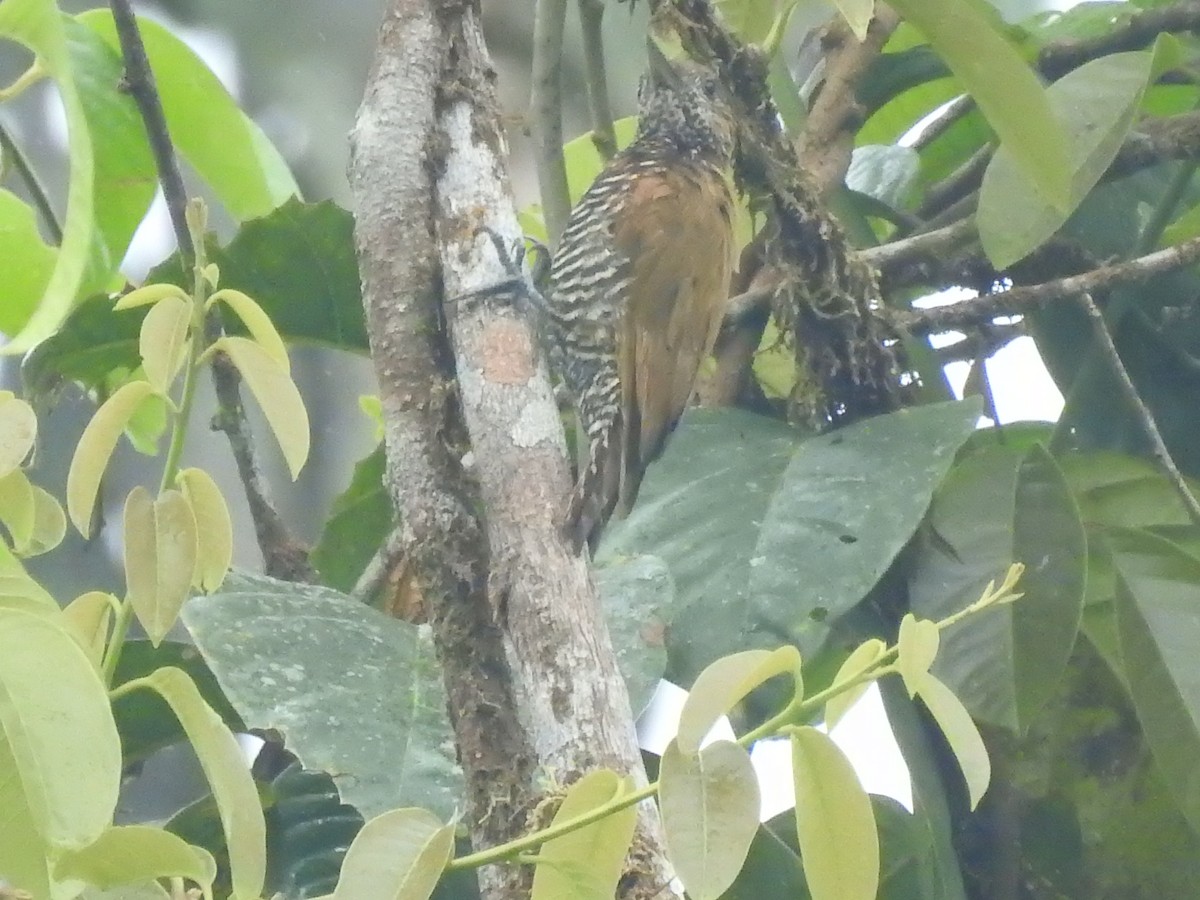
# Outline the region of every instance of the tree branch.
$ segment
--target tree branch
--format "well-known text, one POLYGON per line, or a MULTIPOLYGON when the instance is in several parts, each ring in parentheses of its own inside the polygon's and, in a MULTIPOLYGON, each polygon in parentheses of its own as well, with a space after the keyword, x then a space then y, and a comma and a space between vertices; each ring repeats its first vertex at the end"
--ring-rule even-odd
POLYGON ((1088 317, 1097 347, 1111 373, 1116 379, 1124 399, 1140 425, 1150 445, 1152 455, 1166 478, 1178 495, 1193 525, 1200 526, 1200 504, 1189 488, 1171 455, 1148 407, 1140 395, 1121 359, 1101 313, 1089 293, 1079 294, 1078 301, 1088 317))
POLYGON ((607 83, 602 27, 604 10, 604 0, 578 0, 583 42, 585 76, 593 129, 593 143, 604 158, 608 159, 616 153, 617 147, 607 83))
POLYGON ((537 0, 535 9, 531 106, 536 163, 546 231, 551 250, 556 246, 570 212, 570 201, 563 149, 561 78, 562 52, 567 0, 537 0))
POLYGON ((880 3, 863 42, 856 40, 842 17, 836 15, 822 37, 826 68, 823 82, 813 102, 797 145, 797 153, 818 190, 824 193, 843 183, 848 169, 855 135, 862 122, 862 111, 856 98, 859 82, 899 23, 899 16, 889 7, 880 3))
POLYGON ((923 335, 970 328, 1000 316, 1018 315, 1050 302, 1061 301, 1121 284, 1136 282, 1200 261, 1200 238, 1123 263, 1100 267, 1081 274, 1047 282, 984 295, 952 305, 917 311, 894 313, 894 319, 897 325, 915 335, 923 335))
POLYGON ((33 204, 43 221, 55 245, 61 245, 63 238, 62 227, 56 215, 51 202, 35 172, 18 145, 7 130, 0 124, 0 156, 11 161, 18 174, 25 185, 33 204))
MULTIPOLYGON (((272 503, 266 482, 261 474, 239 390, 240 377, 235 367, 226 359, 218 356, 211 369, 218 404, 217 425, 227 436, 246 495, 267 574, 287 580, 316 582, 316 573, 308 562, 306 550, 290 536, 286 524, 272 503)), ((186 218, 187 194, 137 22, 128 0, 109 0, 125 65, 123 87, 132 97, 142 117, 178 245, 188 265, 195 264, 195 248, 186 218)), ((223 331, 219 309, 208 312, 205 322, 206 337, 211 344, 223 331)))
POLYGON ((1065 40, 1049 44, 1038 54, 1037 67, 1047 78, 1054 80, 1092 59, 1115 52, 1143 49, 1148 46, 1163 32, 1194 31, 1200 28, 1200 3, 1195 0, 1186 0, 1172 5, 1148 10, 1130 15, 1123 25, 1117 26, 1094 38, 1075 40, 1065 40))
MULTIPOLYGON (((474 295, 505 280, 506 272, 483 228, 515 241, 520 234, 503 161, 491 67, 474 5, 433 0, 392 0, 353 138, 352 186, 357 201, 356 232, 372 351, 381 391, 390 492, 400 514, 400 534, 423 594, 439 650, 462 764, 467 777, 473 842, 481 850, 519 834, 541 770, 566 778, 605 765, 645 782, 629 702, 585 560, 572 554, 559 533, 559 515, 570 484, 563 436, 549 381, 516 298, 494 291, 478 302, 444 302, 442 298, 474 295)), ((666 883, 666 867, 649 810, 643 807, 641 836, 650 860, 629 879, 642 888, 666 883)), ((488 896, 515 896, 520 887, 519 868, 487 872, 488 896)))

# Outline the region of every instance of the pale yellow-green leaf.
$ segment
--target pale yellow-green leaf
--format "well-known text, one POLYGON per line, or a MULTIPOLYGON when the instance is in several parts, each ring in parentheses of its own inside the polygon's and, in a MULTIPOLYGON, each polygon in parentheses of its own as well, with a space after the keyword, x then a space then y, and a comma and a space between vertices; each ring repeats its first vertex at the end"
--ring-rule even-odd
POLYGON ((96 840, 111 821, 116 805, 121 769, 120 743, 106 690, 93 664, 60 621, 26 611, 0 607, 0 739, 9 747, 14 763, 0 782, 17 781, 21 805, 26 808, 37 832, 49 846, 64 850, 84 847, 96 840))
MULTIPOLYGON (((830 687, 850 682, 879 660, 886 650, 886 643, 876 638, 871 638, 861 644, 848 656, 839 669, 830 687)), ((825 724, 828 729, 833 729, 842 716, 863 696, 871 682, 863 682, 833 697, 826 703, 825 716, 825 724)))
POLYGON ((33 484, 32 488, 34 504, 34 525, 30 540, 23 552, 26 557, 39 555, 57 547, 64 538, 66 530, 66 518, 61 506, 55 497, 39 486, 33 484))
POLYGON ((353 841, 343 861, 338 883, 332 896, 335 900, 368 900, 372 898, 391 900, 428 900, 454 850, 454 825, 445 825, 426 809, 404 808, 387 812, 366 823, 353 841))
POLYGON ((69 518, 84 538, 89 536, 93 509, 100 482, 118 440, 128 421, 142 401, 155 392, 153 386, 148 381, 133 381, 122 386, 96 411, 80 438, 69 469, 67 483, 67 507, 69 518))
POLYGON ((659 802, 669 857, 691 900, 714 900, 727 890, 740 872, 759 825, 760 799, 758 780, 747 749, 729 741, 719 741, 707 746, 694 755, 682 753, 673 741, 662 756, 659 777, 659 802))
POLYGON ((8 395, 0 398, 0 476, 4 476, 18 468, 27 457, 32 449, 37 431, 37 421, 35 413, 28 403, 14 396, 9 392, 3 392, 8 395))
POLYGON ((805 878, 813 900, 874 900, 879 886, 879 842, 871 804, 848 760, 827 735, 811 727, 794 729, 791 738, 797 832, 805 878))
POLYGON ((789 645, 773 650, 748 650, 717 659, 701 672, 694 682, 681 713, 677 739, 680 750, 686 754, 694 754, 699 748, 701 742, 719 718, 727 713, 750 692, 774 676, 789 673, 795 678, 795 695, 802 695, 802 685, 800 681, 800 654, 794 647, 789 645))
POLYGON ((953 692, 934 676, 926 672, 921 679, 917 693, 939 726, 958 762, 968 788, 970 808, 974 810, 987 789, 991 776, 990 760, 979 732, 966 709, 953 692))
POLYGON ((835 5, 851 29, 856 38, 860 41, 864 40, 869 26, 874 14, 874 0, 834 0, 835 5))
POLYGON ((262 892, 265 876, 265 823, 259 798, 245 758, 234 735, 204 699, 187 673, 175 667, 163 667, 136 681, 126 684, 150 687, 166 700, 180 723, 200 762, 217 806, 230 858, 230 867, 233 893, 240 898, 258 898, 262 892))
POLYGON ((7 475, 0 477, 0 521, 7 530, 12 541, 13 551, 19 555, 24 555, 32 540, 35 524, 36 512, 33 488, 23 470, 18 468, 10 471, 7 475))
MULTIPOLYGON (((11 884, 17 885, 34 897, 51 897, 51 881, 47 850, 35 826, 22 782, 16 777, 0 777, 0 810, 3 810, 4 839, 0 841, 0 871, 11 884)), ((2 730, 0 732, 0 773, 13 773, 17 770, 12 751, 2 730)))
MULTIPOLYGON (((11 39, 28 48, 37 58, 37 70, 54 78, 67 132, 67 202, 61 224, 63 233, 48 280, 41 285, 29 284, 36 297, 3 297, 0 303, 17 305, 31 310, 23 325, 0 350, 0 354, 22 354, 52 334, 70 311, 83 278, 96 228, 94 209, 95 163, 90 131, 77 85, 65 28, 67 19, 54 0, 3 0, 0 4, 0 38, 11 39)), ((5 40, 7 55, 12 58, 11 45, 5 40)), ((14 265, 6 257, 3 264, 14 265)))
POLYGON ((113 595, 99 591, 90 591, 78 596, 63 609, 65 623, 95 666, 100 666, 114 607, 117 601, 113 595))
POLYGON ((286 460, 293 479, 297 477, 307 458, 310 446, 309 419, 302 399, 288 372, 255 341, 235 336, 224 336, 212 345, 212 350, 225 352, 239 371, 262 409, 286 460))
POLYGON ((155 647, 164 638, 178 617, 179 611, 189 595, 197 554, 197 524, 191 506, 181 492, 171 489, 165 491, 156 499, 140 484, 130 492, 125 506, 124 525, 124 556, 127 592, 138 619, 155 647))
POLYGON ((186 468, 179 473, 177 483, 191 506, 197 526, 198 550, 192 584, 207 592, 215 591, 222 583, 230 567, 233 551, 233 535, 231 518, 223 495, 210 474, 199 468, 186 468))
POLYGON ((139 825, 110 827, 93 843, 87 847, 64 855, 55 866, 55 877, 62 879, 77 879, 101 889, 109 889, 123 885, 145 882, 156 878, 183 877, 209 890, 216 877, 216 862, 208 851, 191 845, 176 835, 161 828, 139 825))
POLYGON ((897 667, 911 696, 915 696, 924 676, 929 671, 937 652, 940 640, 937 624, 928 620, 920 620, 910 613, 906 613, 900 624, 897 645, 898 654, 897 667))
POLYGON ((191 302, 187 294, 177 285, 165 283, 147 284, 120 297, 113 307, 115 311, 124 310, 157 303, 165 298, 172 297, 187 303, 191 302))
POLYGON ((204 266, 201 274, 206 283, 213 289, 217 288, 219 281, 220 270, 216 263, 210 262, 204 266))
POLYGON ((4 542, 0 540, 0 605, 43 610, 57 615, 59 611, 58 603, 26 571, 21 563, 4 542))
POLYGON ((158 301, 149 311, 142 322, 139 338, 139 350, 147 379, 157 391, 165 393, 175 378, 185 359, 189 327, 192 315, 191 301, 174 296, 167 296, 158 301))
POLYGON ((288 373, 290 373, 290 362, 284 342, 271 319, 256 301, 243 292, 232 289, 222 289, 213 294, 206 303, 206 309, 218 301, 223 302, 235 313, 245 326, 253 340, 288 373))
POLYGON ((174 405, 164 395, 154 394, 146 398, 136 409, 126 425, 124 433, 133 448, 138 452, 147 456, 157 456, 159 452, 159 441, 169 425, 169 417, 174 405))
MULTIPOLYGON (((531 900, 560 900, 567 897, 576 900, 610 900, 614 897, 626 854, 632 840, 637 817, 636 807, 632 805, 592 823, 546 842, 539 853, 534 875, 531 900)), ((594 770, 570 787, 553 820, 553 824, 561 824, 597 808, 629 791, 628 781, 610 770, 594 770)))

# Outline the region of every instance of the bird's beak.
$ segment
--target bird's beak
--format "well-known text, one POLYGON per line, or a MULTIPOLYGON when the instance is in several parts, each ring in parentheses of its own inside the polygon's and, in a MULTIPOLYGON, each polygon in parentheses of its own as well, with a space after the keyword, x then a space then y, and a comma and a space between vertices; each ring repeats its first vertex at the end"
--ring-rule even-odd
POLYGON ((681 85, 681 80, 678 72, 662 51, 652 36, 647 41, 647 48, 649 65, 648 72, 651 84, 656 88, 678 89, 681 85))

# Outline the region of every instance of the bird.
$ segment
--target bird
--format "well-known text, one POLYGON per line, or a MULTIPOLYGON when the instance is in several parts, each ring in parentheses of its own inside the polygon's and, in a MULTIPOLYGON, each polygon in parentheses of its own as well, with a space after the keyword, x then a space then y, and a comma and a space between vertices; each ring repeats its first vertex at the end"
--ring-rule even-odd
POLYGON ((713 68, 686 58, 668 61, 651 41, 649 71, 640 89, 638 131, 631 145, 612 157, 570 213, 551 263, 544 307, 550 360, 573 404, 579 420, 577 478, 565 505, 562 529, 578 554, 586 544, 594 551, 607 520, 627 514, 636 499, 647 465, 658 457, 690 399, 699 367, 714 345, 728 299, 733 265, 734 199, 728 175, 736 145, 736 120, 730 96, 713 68))

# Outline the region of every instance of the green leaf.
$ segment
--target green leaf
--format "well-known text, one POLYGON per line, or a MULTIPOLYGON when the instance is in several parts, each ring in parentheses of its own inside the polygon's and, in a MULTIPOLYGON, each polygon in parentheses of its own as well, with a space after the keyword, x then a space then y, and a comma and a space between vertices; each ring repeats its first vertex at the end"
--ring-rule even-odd
POLYGON ((865 39, 867 31, 875 11, 875 0, 834 0, 836 6, 857 39, 861 41, 865 39))
MULTIPOLYGON (((0 741, 14 762, 0 781, 15 796, 17 820, 27 819, 46 844, 55 849, 78 849, 93 843, 109 824, 116 806, 121 767, 119 740, 103 683, 88 657, 60 622, 23 610, 0 607, 0 741)), ((28 841, 28 837, 18 834, 15 840, 28 841)))
POLYGON ((117 601, 114 595, 99 591, 89 591, 78 596, 63 609, 63 620, 99 671, 108 635, 108 630, 117 601))
POLYGON ((35 519, 35 502, 33 488, 23 470, 14 469, 0 479, 0 520, 11 539, 13 551, 18 554, 24 554, 32 539, 35 519))
MULTIPOLYGON (((247 731, 246 727, 222 693, 215 679, 192 643, 164 641, 155 648, 148 639, 133 639, 125 643, 113 681, 114 688, 141 678, 160 668, 171 667, 184 670, 200 690, 205 700, 234 731, 247 731)), ((122 741, 122 758, 127 766, 142 762, 161 748, 187 740, 186 736, 170 708, 158 694, 148 691, 129 691, 113 699, 113 711, 122 741)))
POLYGON ((675 582, 677 603, 668 629, 669 673, 678 683, 688 683, 711 660, 748 646, 793 642, 806 654, 818 649, 828 635, 830 623, 858 603, 885 572, 917 528, 934 489, 978 419, 978 402, 931 405, 873 419, 825 436, 801 442, 799 433, 770 420, 738 411, 689 410, 660 462, 651 466, 638 504, 628 518, 609 527, 598 558, 650 553, 665 561, 675 582), (895 454, 896 445, 911 448, 910 453, 895 454))
POLYGON ((37 432, 37 418, 31 406, 5 390, 0 396, 0 478, 5 477, 20 467, 25 461, 33 448, 37 432))
POLYGON ((68 514, 79 532, 85 537, 89 536, 92 514, 100 482, 120 436, 130 418, 142 402, 154 392, 153 386, 147 381, 132 381, 118 389, 95 413, 82 433, 71 462, 66 486, 68 514))
MULTIPOLYGON (((222 288, 237 289, 255 299, 287 342, 305 342, 367 354, 368 348, 351 214, 329 201, 307 204, 294 198, 264 217, 245 222, 227 246, 209 254, 220 267, 222 288)), ((239 322, 226 321, 237 334, 239 322)))
POLYGON ((892 145, 869 145, 855 147, 845 179, 847 187, 877 200, 895 209, 905 209, 911 205, 920 173, 920 160, 916 151, 910 148, 892 145))
POLYGON ((1195 612, 1200 601, 1200 561, 1168 541, 1141 531, 1117 531, 1110 538, 1118 575, 1116 612, 1121 654, 1132 700, 1156 761, 1173 788, 1171 795, 1194 829, 1200 828, 1200 737, 1200 681, 1195 663, 1200 624, 1195 612))
POLYGON ((223 336, 210 346, 211 352, 225 352, 245 381, 262 410, 284 456, 293 480, 297 478, 308 457, 311 439, 308 414, 301 396, 287 370, 254 340, 233 336, 223 336))
POLYGON ((333 894, 334 900, 359 900, 363 898, 393 898, 397 900, 425 900, 430 897, 454 849, 454 824, 444 825, 428 811, 416 808, 403 808, 384 813, 367 822, 355 838, 346 854, 337 886, 333 894))
POLYGON ((603 612, 617 657, 618 668, 625 680, 635 715, 641 712, 650 700, 666 668, 665 621, 674 597, 674 585, 665 563, 654 556, 637 556, 610 562, 593 570, 603 612))
POLYGON ((111 826, 91 845, 64 855, 55 866, 55 877, 59 879, 78 879, 102 890, 165 877, 184 877, 209 890, 216 877, 216 862, 206 850, 191 846, 175 835, 160 828, 136 826, 111 826))
POLYGON ((188 332, 192 317, 191 301, 172 296, 162 298, 150 308, 143 320, 139 336, 139 351, 147 379, 158 392, 165 393, 170 387, 186 358, 188 332))
POLYGON ((996 11, 979 0, 898 0, 892 5, 904 18, 922 31, 938 54, 962 82, 1021 169, 1052 205, 1065 210, 1070 200, 1073 173, 1067 151, 1067 137, 1050 104, 1038 78, 996 26, 996 11))
POLYGON ((446 714, 441 674, 430 640, 419 628, 389 617, 329 589, 230 574, 220 594, 194 598, 184 607, 183 618, 199 649, 248 727, 279 731, 307 768, 331 773, 345 800, 369 818, 400 805, 422 806, 448 819, 459 804, 462 788, 446 714), (364 733, 376 738, 363 742, 364 733))
MULTIPOLYGON (((258 127, 238 106, 207 66, 184 42, 156 22, 139 16, 138 25, 156 81, 171 138, 179 152, 213 190, 229 212, 238 222, 265 214, 300 192, 284 160, 258 127)), ((119 43, 111 14, 106 10, 92 10, 76 17, 119 51, 119 43)))
POLYGON ((208 473, 199 468, 185 468, 178 473, 177 482, 191 509, 196 523, 197 548, 196 565, 191 584, 209 593, 219 588, 231 565, 233 550, 233 534, 231 516, 220 489, 208 473))
POLYGON ((57 613, 59 606, 53 597, 47 592, 28 574, 23 566, 4 541, 0 541, 0 605, 17 605, 30 610, 57 613))
MULTIPOLYGON (((25 296, 5 296, 5 307, 21 313, 14 317, 12 339, 2 348, 5 354, 24 352, 53 332, 69 312, 84 273, 93 234, 93 190, 94 168, 93 149, 80 96, 74 82, 64 28, 65 21, 54 0, 5 0, 0 5, 0 38, 10 38, 32 50, 45 70, 55 81, 67 120, 69 173, 67 211, 62 223, 63 239, 47 281, 35 286, 25 282, 36 293, 25 296)), ((5 247, 1 255, 9 259, 18 258, 5 247)))
POLYGON ((56 498, 41 487, 33 484, 34 516, 33 532, 27 545, 22 550, 22 556, 29 557, 39 555, 53 549, 59 545, 65 536, 66 530, 66 517, 56 498))
MULTIPOLYGON (((8 882, 26 891, 33 897, 51 897, 51 878, 47 848, 43 842, 22 782, 18 777, 0 778, 0 825, 3 829, 4 840, 0 841, 0 870, 8 882)), ((0 733, 0 773, 12 773, 18 770, 13 754, 13 748, 0 733)))
POLYGON ((394 527, 392 503, 383 485, 386 461, 382 444, 355 465, 350 484, 333 502, 321 535, 309 558, 327 585, 345 592, 352 590, 376 551, 394 527))
MULTIPOLYGON (((802 874, 800 858, 794 846, 794 835, 790 842, 782 837, 775 826, 781 817, 759 827, 750 846, 745 863, 731 887, 724 896, 724 900, 759 900, 766 897, 784 897, 806 900, 809 896, 802 874)), ((785 815, 790 822, 790 830, 794 830, 794 816, 790 810, 785 815)))
POLYGON ((166 701, 178 719, 195 751, 219 809, 222 827, 229 851, 232 886, 235 894, 245 898, 257 897, 261 894, 265 878, 265 825, 258 795, 246 761, 234 735, 204 699, 194 682, 183 670, 165 666, 130 684, 151 689, 166 701))
POLYGON ((914 696, 923 678, 928 672, 936 657, 940 639, 940 633, 936 623, 926 619, 918 619, 911 613, 905 613, 900 624, 897 645, 897 666, 910 696, 914 696))
POLYGON ((791 741, 796 800, 795 812, 798 838, 806 881, 814 900, 874 900, 879 882, 879 843, 871 804, 848 760, 826 734, 806 726, 792 730, 791 741))
POLYGON ((252 339, 285 370, 290 372, 290 361, 283 341, 270 318, 260 305, 244 292, 232 289, 223 289, 210 296, 206 303, 206 309, 217 302, 223 302, 236 314, 248 331, 252 339))
POLYGON ((773 651, 759 650, 747 650, 718 659, 709 665, 694 681, 681 713, 676 743, 683 754, 694 754, 699 750, 701 742, 719 718, 727 713, 753 690, 777 675, 792 674, 794 681, 794 695, 803 696, 803 690, 800 671, 801 660, 799 652, 793 646, 783 646, 773 651))
POLYGON ((991 767, 987 751, 975 725, 966 709, 953 692, 933 675, 927 672, 921 679, 916 692, 939 726, 958 762, 968 788, 970 809, 974 810, 985 792, 990 781, 991 767))
POLYGON ((718 898, 730 887, 744 864, 751 843, 758 829, 760 798, 757 777, 747 749, 729 741, 718 741, 693 754, 683 753, 676 741, 670 744, 661 759, 659 775, 659 801, 669 857, 690 898, 718 898))
POLYGON ((129 493, 124 510, 124 564, 128 599, 152 643, 156 645, 166 636, 178 617, 180 609, 188 597, 196 564, 198 540, 196 519, 186 498, 178 490, 168 489, 155 498, 139 484, 129 493))
MULTIPOLYGON (((575 900, 610 900, 615 895, 626 855, 633 837, 637 816, 636 805, 630 805, 592 823, 548 841, 542 846, 534 873, 531 900, 558 900, 569 897, 575 900)), ((590 771, 569 788, 551 824, 563 823, 588 812, 630 791, 627 780, 608 769, 590 771)))
POLYGON ((911 779, 914 825, 922 849, 917 874, 920 889, 916 895, 920 898, 937 897, 946 900, 966 900, 959 861, 953 841, 953 826, 946 796, 947 786, 943 768, 939 764, 938 753, 930 741, 930 734, 925 720, 901 683, 895 679, 882 679, 879 685, 890 727, 902 751, 911 779))
MULTIPOLYGON (((830 685, 831 688, 850 681, 865 671, 882 657, 888 647, 884 642, 876 638, 871 638, 856 647, 843 662, 830 685)), ((856 686, 836 695, 825 704, 825 724, 828 729, 832 730, 845 713, 865 694, 872 681, 866 680, 856 686)))
POLYGON ((114 287, 112 281, 125 257, 135 231, 146 215, 158 187, 158 177, 141 116, 130 94, 120 89, 124 73, 124 65, 120 53, 75 19, 65 17, 64 24, 74 82, 77 88, 94 152, 93 205, 94 231, 85 275, 77 291, 78 298, 114 287))
POLYGON ((1073 175, 1067 204, 1047 199, 1004 146, 1000 148, 985 172, 980 191, 977 220, 982 246, 995 267, 1002 269, 1024 257, 1054 234, 1096 185, 1114 159, 1135 122, 1145 91, 1165 65, 1177 56, 1177 44, 1160 40, 1154 50, 1111 54, 1088 62, 1069 73, 1047 89, 1051 105, 1068 136, 1067 150, 1073 175))
POLYGON ((960 446, 974 432, 980 406, 973 400, 928 405, 873 418, 802 443, 784 474, 761 522, 761 531, 749 575, 750 604, 747 632, 768 635, 787 623, 792 641, 810 656, 823 642, 833 621, 856 605, 881 578, 920 525, 936 488, 949 469, 960 446), (896 447, 906 447, 906 453, 895 453, 896 447))
POLYGON ((915 614, 938 621, 978 600, 989 581, 1002 579, 1011 562, 1023 562, 1028 566, 1019 586, 1023 598, 971 617, 942 632, 933 672, 955 690, 976 718, 1023 733, 1062 677, 1079 626, 1086 575, 1086 543, 1078 512, 1061 472, 1049 454, 1036 444, 1028 453, 1000 444, 987 446, 966 458, 953 471, 933 503, 928 529, 918 547, 910 582, 910 605, 915 614))
POLYGON ((0 189, 0 243, 6 258, 21 261, 21 265, 7 265, 0 268, 0 293, 7 301, 0 305, 0 333, 16 334, 28 320, 40 299, 44 286, 48 283, 56 265, 57 251, 44 243, 39 232, 33 209, 7 190, 0 189))

